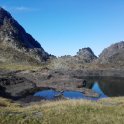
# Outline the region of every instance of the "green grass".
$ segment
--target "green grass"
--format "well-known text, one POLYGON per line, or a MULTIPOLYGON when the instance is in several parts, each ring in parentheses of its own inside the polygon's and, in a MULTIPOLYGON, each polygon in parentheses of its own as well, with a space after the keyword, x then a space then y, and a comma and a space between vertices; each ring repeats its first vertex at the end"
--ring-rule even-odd
POLYGON ((35 70, 45 68, 45 65, 27 65, 13 64, 6 64, 0 63, 0 69, 7 70, 35 70))
POLYGON ((98 102, 94 102, 83 100, 68 100, 49 102, 47 101, 43 103, 38 103, 34 105, 31 105, 27 107, 21 107, 19 104, 13 103, 9 100, 3 99, 1 97, 0 102, 0 124, 124 124, 124 97, 119 97, 121 98, 113 98, 109 99, 101 100, 98 102), (3 102, 3 106, 2 104, 3 102))

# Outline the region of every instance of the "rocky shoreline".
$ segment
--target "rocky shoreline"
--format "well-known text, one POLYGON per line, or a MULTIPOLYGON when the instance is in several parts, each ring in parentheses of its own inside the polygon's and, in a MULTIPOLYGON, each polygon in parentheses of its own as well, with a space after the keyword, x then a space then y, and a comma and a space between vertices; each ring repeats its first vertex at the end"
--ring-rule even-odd
MULTIPOLYGON (((47 89, 53 89, 57 91, 77 91, 82 92, 85 96, 94 97, 99 97, 99 94, 98 94, 94 92, 90 89, 92 85, 93 82, 92 81, 97 79, 98 80, 103 77, 104 77, 123 78, 123 74, 124 70, 99 70, 95 71, 91 70, 75 70, 71 71, 63 70, 57 70, 41 69, 43 70, 28 71, 30 70, 20 71, 0 71, 0 83, 1 93, 0 91, 1 96, 17 100, 18 99, 26 98, 27 99, 29 95, 31 100, 31 95, 34 102, 35 100, 34 96, 32 95, 38 91, 39 91, 47 89), (82 85, 83 80, 87 80, 88 82, 87 86, 83 88, 81 87, 82 85)), ((43 100, 43 98, 41 99, 37 97, 36 100, 43 100)))

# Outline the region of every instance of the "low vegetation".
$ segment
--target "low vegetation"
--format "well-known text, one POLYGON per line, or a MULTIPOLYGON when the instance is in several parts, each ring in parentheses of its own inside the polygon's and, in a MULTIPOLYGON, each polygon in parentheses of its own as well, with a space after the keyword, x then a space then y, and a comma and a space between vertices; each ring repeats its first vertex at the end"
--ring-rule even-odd
POLYGON ((45 67, 44 65, 29 65, 15 64, 16 63, 12 64, 6 64, 0 63, 0 69, 5 70, 34 70, 41 69, 45 67))
POLYGON ((24 107, 16 103, 14 103, 10 100, 0 98, 0 124, 123 124, 124 122, 124 98, 122 97, 118 98, 104 99, 97 102, 82 100, 71 100, 53 101, 49 102, 47 101, 44 103, 40 103, 40 102, 33 105, 30 105, 26 107, 24 107))

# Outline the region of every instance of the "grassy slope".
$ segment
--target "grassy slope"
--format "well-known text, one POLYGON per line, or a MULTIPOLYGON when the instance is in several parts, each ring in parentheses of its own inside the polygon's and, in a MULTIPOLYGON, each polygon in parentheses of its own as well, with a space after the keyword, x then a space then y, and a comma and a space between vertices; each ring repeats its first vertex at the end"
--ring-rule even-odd
POLYGON ((39 65, 33 65, 29 64, 31 65, 25 64, 16 64, 14 63, 10 64, 4 63, 0 63, 0 70, 7 70, 11 71, 15 70, 13 71, 24 70, 30 70, 28 71, 33 70, 38 70, 39 68, 39 70, 47 68, 47 63, 43 63, 39 65))
POLYGON ((30 65, 26 65, 16 64, 6 64, 0 63, 0 69, 3 70, 34 70, 40 68, 42 68, 42 66, 36 66, 32 65, 34 66, 30 65))
POLYGON ((0 101, 0 124, 124 124, 124 97, 120 97, 122 98, 114 98, 110 99, 102 100, 98 102, 93 102, 82 100, 68 100, 64 101, 48 102, 31 105, 27 107, 22 107, 17 104, 13 103, 11 103, 11 101, 4 99, 1 98, 0 101))

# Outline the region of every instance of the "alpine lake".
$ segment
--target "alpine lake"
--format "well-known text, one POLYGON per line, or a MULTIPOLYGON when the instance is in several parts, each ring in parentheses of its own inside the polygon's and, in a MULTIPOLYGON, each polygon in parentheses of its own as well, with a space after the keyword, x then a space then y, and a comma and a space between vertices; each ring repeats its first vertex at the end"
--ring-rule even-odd
POLYGON ((76 91, 58 91, 51 89, 44 90, 36 92, 34 95, 35 96, 39 96, 45 98, 47 100, 51 100, 55 99, 56 96, 58 96, 62 95, 64 98, 69 99, 81 99, 94 100, 98 100, 103 98, 114 97, 124 96, 124 78, 122 77, 84 77, 86 81, 86 85, 85 87, 92 90, 93 91, 98 94, 99 94, 99 97, 89 97, 85 96, 82 92, 76 91))

